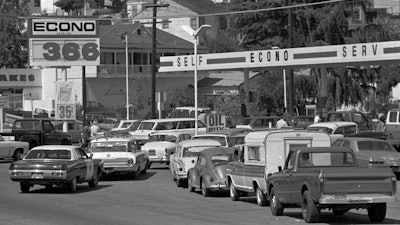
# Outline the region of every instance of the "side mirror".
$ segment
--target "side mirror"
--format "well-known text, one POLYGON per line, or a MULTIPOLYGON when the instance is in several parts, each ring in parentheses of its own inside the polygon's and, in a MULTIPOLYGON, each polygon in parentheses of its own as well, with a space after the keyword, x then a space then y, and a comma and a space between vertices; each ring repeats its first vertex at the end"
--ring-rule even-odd
POLYGON ((282 172, 282 166, 278 166, 278 171, 281 172, 282 172))

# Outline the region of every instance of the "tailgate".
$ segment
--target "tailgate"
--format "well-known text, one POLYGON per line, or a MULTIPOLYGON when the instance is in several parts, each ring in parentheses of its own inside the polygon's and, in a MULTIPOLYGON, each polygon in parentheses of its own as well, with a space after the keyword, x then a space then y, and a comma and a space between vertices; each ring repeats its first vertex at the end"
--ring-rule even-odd
POLYGON ((324 169, 323 173, 324 183, 323 192, 327 194, 331 193, 356 194, 369 193, 380 194, 378 193, 387 194, 391 194, 394 192, 393 179, 394 175, 392 171, 388 169, 377 169, 361 168, 351 171, 347 170, 342 172, 340 168, 331 169, 324 169))

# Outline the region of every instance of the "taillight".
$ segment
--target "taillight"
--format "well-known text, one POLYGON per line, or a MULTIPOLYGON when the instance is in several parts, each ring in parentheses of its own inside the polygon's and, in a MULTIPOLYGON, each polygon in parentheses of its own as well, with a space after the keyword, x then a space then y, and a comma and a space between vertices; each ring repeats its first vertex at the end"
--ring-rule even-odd
POLYGON ((320 193, 324 193, 324 189, 325 179, 323 176, 323 172, 321 169, 319 176, 320 189, 320 193))
POLYGON ((392 177, 393 192, 393 195, 395 195, 397 191, 397 181, 396 177, 392 177))

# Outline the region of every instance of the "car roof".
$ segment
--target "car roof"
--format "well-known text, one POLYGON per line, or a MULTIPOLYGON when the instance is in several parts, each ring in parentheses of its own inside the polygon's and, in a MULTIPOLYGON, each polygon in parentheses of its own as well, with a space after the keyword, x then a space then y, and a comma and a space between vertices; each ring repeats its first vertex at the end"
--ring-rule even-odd
POLYGON ((31 149, 32 150, 38 149, 45 150, 72 150, 80 147, 76 146, 70 145, 40 145, 42 146, 37 146, 31 149))
POLYGON ((384 142, 388 142, 388 141, 380 139, 375 138, 361 137, 340 137, 335 140, 347 140, 352 141, 350 140, 355 141, 369 141, 384 142))
POLYGON ((312 124, 308 126, 309 128, 318 127, 324 127, 333 129, 344 126, 353 125, 357 126, 358 125, 354 122, 342 121, 337 121, 335 122, 322 122, 314 124, 312 124))
POLYGON ((135 140, 135 138, 128 136, 112 136, 110 137, 102 137, 97 139, 91 140, 92 143, 97 142, 114 141, 130 141, 135 140))
POLYGON ((157 132, 151 133, 150 136, 159 135, 177 136, 181 135, 182 134, 194 135, 194 131, 177 131, 163 132, 159 131, 157 132))
POLYGON ((169 122, 184 121, 193 121, 196 119, 194 118, 163 118, 161 119, 151 119, 140 121, 143 122, 169 122))
POLYGON ((201 146, 221 146, 221 143, 215 140, 207 139, 200 139, 196 140, 185 140, 177 144, 180 146, 184 147, 201 146))
POLYGON ((205 155, 206 158, 208 158, 214 155, 225 154, 234 154, 235 148, 219 147, 213 147, 209 148, 202 150, 201 154, 205 155))
POLYGON ((209 134, 217 134, 232 135, 236 135, 245 133, 248 134, 245 132, 251 132, 251 129, 247 128, 228 128, 230 129, 225 129, 213 131, 208 133, 209 134))
POLYGON ((311 153, 322 152, 348 152, 352 153, 352 150, 350 148, 338 147, 303 147, 301 148, 300 148, 292 150, 290 151, 299 152, 307 152, 311 153))

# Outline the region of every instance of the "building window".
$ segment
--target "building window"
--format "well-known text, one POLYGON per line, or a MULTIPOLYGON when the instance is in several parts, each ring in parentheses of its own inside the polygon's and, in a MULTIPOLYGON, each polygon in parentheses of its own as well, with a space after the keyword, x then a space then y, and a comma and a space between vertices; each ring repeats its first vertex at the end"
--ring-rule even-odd
POLYGON ((34 7, 41 7, 41 0, 34 0, 34 7))
POLYGON ((100 58, 100 64, 114 64, 114 53, 112 52, 102 52, 100 58))
POLYGON ((259 146, 255 147, 250 147, 249 145, 248 150, 248 160, 255 161, 259 161, 261 160, 260 155, 260 148, 259 146))
POLYGON ((162 29, 169 29, 169 20, 162 20, 162 29))
POLYGON ((197 30, 198 29, 197 24, 197 18, 190 18, 190 25, 193 30, 197 30))
POLYGON ((133 57, 134 63, 132 64, 137 65, 143 65, 142 58, 142 53, 139 53, 135 52, 134 54, 133 52, 133 57))

